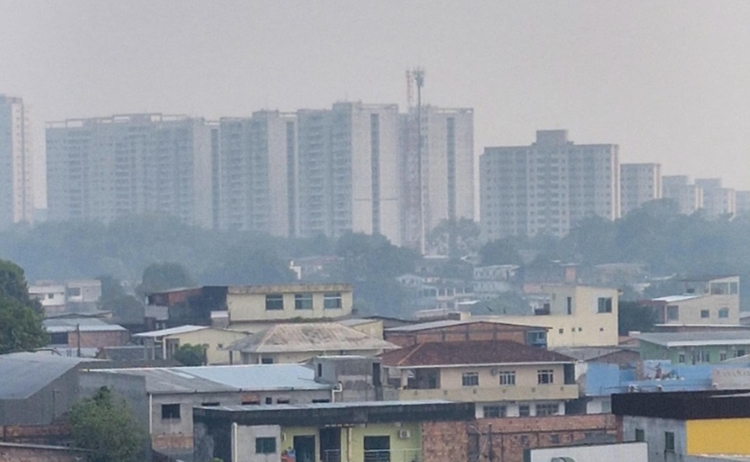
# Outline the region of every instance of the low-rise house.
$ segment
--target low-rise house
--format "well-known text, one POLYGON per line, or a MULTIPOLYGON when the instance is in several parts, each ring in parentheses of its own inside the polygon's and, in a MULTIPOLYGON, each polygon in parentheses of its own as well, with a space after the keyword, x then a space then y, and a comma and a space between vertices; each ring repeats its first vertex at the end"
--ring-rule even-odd
POLYGON ((31 298, 39 301, 43 309, 46 316, 61 314, 66 312, 66 290, 64 285, 50 282, 40 282, 29 286, 29 295, 31 298))
POLYGON ((206 365, 225 365, 230 364, 229 352, 224 349, 235 341, 245 337, 245 333, 236 331, 205 326, 186 325, 172 328, 136 334, 133 337, 147 348, 154 350, 160 350, 160 354, 152 353, 151 358, 160 358, 171 359, 182 345, 198 345, 204 348, 206 365))
POLYGON ((317 356, 334 355, 351 355, 376 356, 385 351, 398 348, 398 346, 383 340, 369 336, 354 329, 335 322, 321 323, 300 323, 277 324, 250 335, 233 343, 226 348, 230 353, 230 361, 234 364, 258 364, 297 363, 307 361, 317 356))
POLYGON ((648 462, 648 445, 644 442, 630 442, 626 443, 592 444, 584 444, 546 448, 526 449, 524 461, 531 462, 599 462, 608 461, 648 462))
POLYGON ((382 354, 382 363, 399 389, 399 400, 445 399, 456 401, 482 403, 477 408, 478 415, 486 417, 539 416, 565 414, 565 402, 578 398, 578 389, 574 374, 575 363, 573 359, 554 352, 506 340, 489 341, 427 342, 382 354))
POLYGON ((736 325, 740 323, 739 295, 739 288, 740 280, 738 276, 708 276, 687 279, 683 280, 684 287, 684 293, 652 299, 641 303, 654 308, 659 323, 668 324, 685 324, 689 325, 706 324, 719 324, 736 325))
POLYGON ((399 346, 405 347, 427 342, 446 342, 492 340, 509 340, 532 346, 546 347, 547 328, 505 323, 493 320, 470 320, 449 320, 420 323, 386 329, 384 333, 384 339, 399 346))
POLYGON ((343 318, 352 315, 353 287, 349 284, 314 284, 296 283, 291 284, 240 286, 231 286, 227 288, 226 304, 228 312, 230 329, 252 331, 266 326, 270 323, 288 322, 295 319, 312 320, 322 320, 343 318))
POLYGON ((489 266, 475 267, 473 270, 473 291, 476 297, 482 300, 491 300, 505 293, 512 291, 514 287, 512 281, 516 276, 519 266, 515 265, 493 265, 489 266))
POLYGON ((686 364, 717 363, 731 358, 744 356, 750 352, 750 332, 746 330, 733 330, 720 331, 697 331, 666 333, 641 333, 636 336, 639 342, 639 352, 642 360, 659 360, 668 359, 674 364, 686 364))
POLYGON ((390 461, 395 462, 428 461, 433 462, 454 462, 459 459, 438 458, 433 444, 438 443, 432 435, 423 433, 424 426, 434 422, 451 423, 470 421, 474 416, 473 404, 442 401, 419 401, 405 402, 384 401, 322 404, 299 406, 290 405, 253 407, 246 406, 202 407, 194 410, 196 440, 194 462, 210 462, 215 457, 227 462, 284 461, 313 462, 365 461, 370 462, 390 461))
POLYGON ((618 433, 622 441, 647 442, 649 450, 648 462, 662 462, 718 460, 722 457, 732 460, 731 455, 750 457, 750 441, 746 438, 750 428, 750 392, 731 390, 724 391, 713 391, 674 393, 630 393, 613 395, 612 409, 618 420, 618 433))
POLYGON ((109 346, 122 346, 128 344, 130 337, 128 330, 119 325, 106 323, 100 319, 89 317, 73 318, 62 317, 44 319, 43 324, 50 337, 50 345, 71 348, 89 348, 96 349, 109 346))
POLYGON ((332 401, 335 385, 316 381, 313 368, 290 364, 284 365, 219 366, 163 368, 110 369, 90 370, 81 374, 81 389, 85 395, 91 394, 104 385, 128 401, 141 424, 151 434, 152 448, 177 458, 192 455, 193 441, 193 408, 197 406, 210 406, 251 405, 257 407, 273 404, 306 404, 332 401))
POLYGON ((573 285, 544 285, 539 288, 538 303, 527 316, 476 316, 475 319, 485 319, 508 323, 535 326, 548 328, 547 343, 550 348, 597 346, 618 346, 618 289, 573 285))

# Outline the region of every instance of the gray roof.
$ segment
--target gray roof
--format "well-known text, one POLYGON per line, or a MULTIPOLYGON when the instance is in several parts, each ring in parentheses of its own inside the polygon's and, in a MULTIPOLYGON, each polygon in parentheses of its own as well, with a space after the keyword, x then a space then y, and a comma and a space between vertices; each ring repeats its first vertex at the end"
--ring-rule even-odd
POLYGON ((322 352, 387 350, 400 348, 398 346, 386 341, 372 337, 336 322, 327 323, 300 323, 278 324, 232 343, 226 350, 256 353, 301 352, 322 352))
POLYGON ((134 337, 145 338, 157 338, 177 334, 192 332, 210 328, 209 326, 184 325, 181 326, 154 331, 139 333, 134 335, 134 337))
POLYGON ((161 394, 236 392, 241 391, 300 390, 327 390, 331 388, 330 384, 319 383, 314 380, 315 371, 311 368, 296 364, 275 364, 267 365, 206 366, 200 367, 144 368, 122 369, 98 369, 95 373, 121 374, 143 376, 146 380, 146 388, 149 393, 161 394))
POLYGON ((81 363, 91 359, 68 357, 46 354, 22 352, 0 355, 0 400, 14 400, 25 399, 33 395, 58 378, 81 363))
POLYGON ((721 345, 750 345, 750 331, 746 330, 715 330, 711 331, 700 331, 668 333, 643 333, 633 336, 639 340, 667 347, 696 346, 721 345))
POLYGON ((538 329, 545 329, 536 326, 526 325, 513 322, 506 322, 497 316, 492 318, 481 318, 462 320, 444 320, 425 322, 414 324, 390 328, 386 329, 386 332, 413 332, 425 330, 456 326, 461 325, 481 323, 490 323, 511 325, 521 327, 526 327, 538 329))
POLYGON ((366 401, 315 403, 263 405, 261 406, 255 405, 236 405, 214 406, 209 408, 228 411, 242 411, 263 409, 264 410, 279 410, 302 409, 318 410, 321 409, 341 409, 367 407, 412 406, 422 406, 430 404, 441 404, 454 403, 454 401, 440 400, 406 400, 402 401, 366 401))
POLYGON ((619 347, 564 347, 562 348, 555 348, 554 351, 561 354, 574 358, 580 361, 589 361, 606 356, 613 353, 623 352, 635 352, 635 348, 619 347))
POLYGON ((85 317, 79 318, 49 318, 44 320, 43 324, 48 333, 57 333, 72 332, 78 329, 83 332, 112 331, 126 331, 125 327, 115 324, 108 324, 96 318, 85 317))

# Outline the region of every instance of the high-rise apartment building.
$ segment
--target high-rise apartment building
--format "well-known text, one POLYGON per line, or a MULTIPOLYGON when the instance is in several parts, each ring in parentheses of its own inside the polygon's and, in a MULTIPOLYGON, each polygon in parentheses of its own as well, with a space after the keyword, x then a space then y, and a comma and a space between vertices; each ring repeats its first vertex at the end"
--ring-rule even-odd
POLYGON ((736 211, 737 215, 742 215, 750 213, 750 191, 742 190, 744 191, 736 191, 735 195, 736 203, 736 211))
POLYGON ((661 165, 654 163, 625 163, 620 165, 620 181, 621 187, 620 191, 621 213, 623 216, 645 203, 662 197, 661 176, 661 165))
POLYGON ((34 205, 33 196, 33 161, 28 117, 22 98, 0 95, 0 229, 5 228, 14 223, 23 222, 32 222, 34 205))
POLYGON ((736 194, 734 189, 722 187, 722 182, 720 178, 706 178, 704 179, 696 179, 695 184, 701 188, 703 192, 703 208, 706 218, 713 219, 727 215, 731 217, 737 214, 736 201, 736 194))
POLYGON ((449 109, 426 105, 420 108, 414 107, 401 116, 401 132, 402 218, 402 233, 404 245, 420 249, 428 233, 444 220, 474 219, 474 162, 473 109, 467 108, 449 109))
POLYGON ((297 158, 294 167, 297 180, 293 183, 295 208, 295 234, 303 238, 320 234, 337 237, 349 231, 385 235, 394 245, 400 245, 400 212, 399 115, 397 105, 369 105, 358 102, 335 103, 331 110, 298 110, 297 115, 297 158))
POLYGON ((541 130, 536 133, 536 142, 530 146, 514 147, 487 147, 480 160, 480 200, 481 222, 484 238, 492 240, 507 236, 544 234, 560 237, 564 236, 585 217, 595 215, 612 221, 619 217, 620 170, 618 158, 618 145, 608 144, 577 145, 569 141, 566 130, 541 130))
POLYGON ((674 175, 670 176, 662 176, 663 197, 667 199, 672 199, 677 205, 680 214, 690 215, 703 207, 703 189, 699 186, 695 184, 691 184, 688 176, 684 175, 674 175))
POLYGON ((294 200, 296 144, 296 115, 274 111, 258 111, 248 118, 221 118, 218 127, 218 138, 215 142, 214 167, 216 171, 214 181, 216 216, 215 226, 221 229, 249 230, 281 236, 294 235, 294 200))
POLYGON ((98 118, 69 120, 49 123, 46 129, 48 185, 48 211, 50 220, 92 220, 108 222, 125 215, 156 213, 169 215, 188 223, 207 227, 212 225, 212 130, 202 119, 156 114, 135 114, 98 118))

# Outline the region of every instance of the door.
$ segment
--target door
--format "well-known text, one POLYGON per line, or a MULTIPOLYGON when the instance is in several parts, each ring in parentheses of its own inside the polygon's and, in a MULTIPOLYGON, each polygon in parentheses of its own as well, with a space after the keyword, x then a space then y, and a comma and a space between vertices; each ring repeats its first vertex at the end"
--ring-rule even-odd
POLYGON ((293 443, 296 456, 296 462, 316 462, 315 453, 315 435, 305 435, 303 436, 294 436, 293 443))
POLYGON ((320 430, 320 455, 322 462, 341 462, 341 428, 324 428, 320 430))
POLYGON ((364 436, 364 462, 391 462, 390 451, 390 436, 364 436))

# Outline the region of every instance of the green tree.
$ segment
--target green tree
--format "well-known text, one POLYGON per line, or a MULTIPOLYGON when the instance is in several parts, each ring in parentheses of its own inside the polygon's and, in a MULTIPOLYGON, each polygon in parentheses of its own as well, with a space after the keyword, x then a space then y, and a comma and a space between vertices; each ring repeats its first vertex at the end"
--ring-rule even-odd
POLYGON ((151 293, 177 288, 194 287, 196 283, 185 268, 181 264, 172 262, 156 263, 150 265, 144 270, 141 283, 137 291, 141 296, 145 296, 151 293))
POLYGON ((85 399, 73 406, 69 415, 69 419, 72 429, 75 445, 80 448, 91 450, 87 457, 88 462, 135 462, 139 460, 146 441, 146 435, 135 419, 128 405, 123 400, 115 400, 108 388, 102 386, 92 398, 85 399))
POLYGON ((510 239, 498 239, 500 240, 491 241, 485 244, 480 250, 480 254, 482 265, 522 265, 523 261, 518 247, 514 241, 510 239))
POLYGON ((40 303, 30 298, 23 270, 12 262, 0 260, 0 354, 18 351, 28 351, 44 346, 48 343, 48 338, 42 323, 42 312, 40 303))
POLYGON ((657 317, 653 308, 642 305, 636 302, 620 301, 618 304, 618 331, 619 335, 627 335, 630 331, 648 332, 652 331, 654 325, 657 321, 657 317))
POLYGON ((173 355, 173 358, 181 363, 185 366, 192 367, 205 365, 206 361, 206 353, 204 348, 200 345, 182 344, 173 355))
POLYGON ((439 255, 446 255, 454 258, 458 258, 477 251, 480 245, 480 229, 476 222, 467 218, 461 218, 458 220, 443 220, 427 235, 427 246, 430 251, 439 255))

